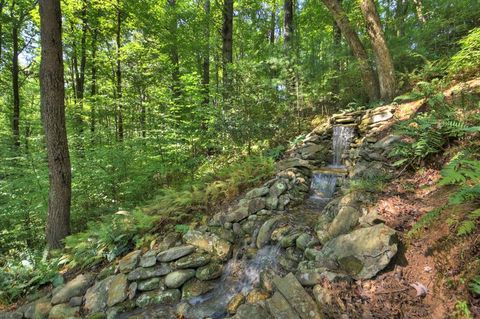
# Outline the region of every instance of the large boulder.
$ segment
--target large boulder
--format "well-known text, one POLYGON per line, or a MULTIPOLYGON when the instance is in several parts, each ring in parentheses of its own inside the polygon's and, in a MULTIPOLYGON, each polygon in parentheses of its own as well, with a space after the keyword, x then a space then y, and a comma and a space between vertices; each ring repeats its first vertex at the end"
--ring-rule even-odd
POLYGON ((388 265, 392 258, 396 255, 398 239, 394 230, 382 224, 378 224, 371 227, 358 229, 348 234, 337 237, 327 242, 323 248, 317 253, 315 259, 327 268, 335 272, 345 273, 356 279, 368 279, 374 276, 388 265))
POLYGON ((232 245, 226 240, 222 239, 218 236, 214 234, 210 233, 205 233, 195 230, 191 230, 184 235, 184 241, 203 250, 214 254, 218 256, 220 260, 225 260, 229 258, 231 254, 232 249, 232 245))
POLYGON ((266 301, 267 308, 272 315, 274 319, 301 319, 285 298, 281 293, 275 292, 271 299, 266 301))
POLYGON ((80 274, 68 283, 63 287, 54 293, 51 301, 52 305, 63 303, 67 303, 71 298, 83 295, 92 283, 94 278, 92 275, 88 274, 84 275, 85 274, 80 274))

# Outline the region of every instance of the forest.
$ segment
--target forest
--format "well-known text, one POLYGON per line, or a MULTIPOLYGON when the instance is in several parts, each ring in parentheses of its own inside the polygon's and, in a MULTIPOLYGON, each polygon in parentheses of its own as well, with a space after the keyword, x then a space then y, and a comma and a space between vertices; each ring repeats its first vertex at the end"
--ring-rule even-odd
POLYGON ((188 318, 307 318, 293 303, 284 313, 276 308, 282 300, 311 300, 319 318, 478 318, 480 309, 480 1, 473 0, 79 0, 0 0, 0 318, 188 318), (348 259, 348 265, 335 272, 323 248, 338 244, 336 239, 369 229, 381 224, 395 232, 409 266, 400 263, 396 247, 379 274, 366 274, 366 263, 357 268, 357 257, 337 255, 336 264, 348 259), (282 275, 266 285, 262 273, 248 282, 249 291, 226 292, 224 275, 235 261, 246 262, 242 267, 265 267, 262 257, 276 255, 274 273, 282 275), (351 295, 366 290, 363 280, 393 293, 378 292, 384 299, 351 295), (108 298, 103 306, 92 306, 93 300, 114 285, 123 292, 108 298), (159 265, 172 268, 164 273, 131 278, 138 267, 161 269, 159 265), (346 306, 324 301, 328 286, 332 295, 340 293, 346 306), (203 279, 201 269, 210 265, 221 268, 217 276, 203 279), (382 223, 363 223, 371 209, 380 215, 382 223), (394 286, 392 277, 403 266, 404 286, 394 286), (355 208, 359 215, 342 218, 343 206, 355 208), (318 274, 313 284, 303 283, 301 273, 318 274), (213 301, 208 305, 195 299, 207 292, 213 301), (289 297, 297 282, 286 273, 296 274, 301 290, 289 297), (416 262, 425 276, 412 279, 416 262), (230 299, 216 302, 217 291, 230 299), (371 309, 358 308, 361 303, 372 303, 371 309), (310 202, 320 192, 321 204, 310 202), (209 238, 205 247, 199 233, 209 238), (218 254, 228 245, 228 255, 218 254), (345 275, 355 279, 340 283, 345 275), (269 239, 261 240, 265 230, 269 239))

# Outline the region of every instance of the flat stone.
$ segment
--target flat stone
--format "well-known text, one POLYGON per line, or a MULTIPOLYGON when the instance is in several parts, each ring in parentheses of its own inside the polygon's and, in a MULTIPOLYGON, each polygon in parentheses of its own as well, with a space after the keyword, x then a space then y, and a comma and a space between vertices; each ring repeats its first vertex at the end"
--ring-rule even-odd
POLYGON ((272 318, 268 312, 261 306, 256 304, 257 305, 247 304, 243 304, 238 307, 235 317, 234 315, 231 319, 268 319, 272 318))
POLYGON ((171 288, 177 288, 181 287, 184 283, 195 276, 196 271, 192 269, 186 269, 182 270, 178 270, 173 272, 169 274, 165 277, 165 283, 166 287, 171 288))
POLYGON ((251 199, 248 206, 248 211, 249 215, 256 213, 266 207, 266 199, 264 198, 253 198, 255 199, 251 199))
POLYGON ((283 296, 287 300, 290 305, 297 313, 301 319, 322 319, 322 316, 316 304, 312 298, 304 289, 293 274, 289 272, 289 274, 282 278, 277 276, 273 281, 276 288, 283 296))
POLYGON ((222 260, 227 260, 230 256, 232 251, 232 247, 231 243, 226 240, 222 239, 217 235, 210 233, 206 233, 194 230, 190 230, 189 232, 184 235, 184 241, 189 244, 197 247, 203 250, 216 255, 222 260))
POLYGON ((127 273, 134 269, 137 265, 140 259, 141 252, 140 250, 136 250, 131 252, 122 258, 119 262, 119 270, 123 273, 127 273))
POLYGON ((111 307, 123 301, 127 298, 127 290, 128 286, 127 277, 125 274, 120 274, 113 276, 108 286, 107 307, 111 307))
POLYGON ((247 199, 251 199, 264 196, 268 194, 269 192, 269 188, 267 187, 261 187, 259 188, 255 188, 246 193, 245 198, 247 199))
POLYGON ((138 284, 137 289, 140 291, 146 291, 157 290, 161 288, 161 280, 159 277, 155 277, 142 281, 138 282, 138 284))
POLYGON ((288 188, 287 184, 282 180, 277 180, 270 188, 269 190, 270 196, 277 197, 277 198, 285 192, 288 188))
POLYGON ((195 278, 193 278, 185 283, 182 288, 182 299, 190 299, 190 298, 199 296, 207 293, 214 289, 215 285, 213 282, 206 281, 202 281, 195 278))
POLYGON ((84 274, 80 274, 57 291, 53 296, 51 301, 52 305, 63 303, 67 303, 71 298, 83 295, 86 291, 93 281, 93 276, 89 274, 85 275, 84 274))
POLYGON ((78 308, 80 307, 71 307, 67 304, 65 303, 61 303, 63 304, 58 304, 52 307, 49 314, 49 319, 62 319, 79 318, 78 313, 80 309, 78 308))
POLYGON ((269 311, 274 319, 300 319, 297 313, 292 308, 289 303, 281 293, 275 292, 271 299, 266 300, 266 306, 269 311))
POLYGON ((266 209, 270 210, 274 210, 277 209, 279 202, 279 198, 275 196, 269 196, 267 197, 266 198, 266 203, 265 205, 266 209))
POLYGON ((94 286, 90 287, 87 291, 85 295, 85 303, 84 308, 86 312, 92 314, 104 311, 107 306, 108 290, 110 283, 113 279, 113 275, 100 281, 96 282, 94 286))
POLYGON ((211 263, 205 266, 198 268, 195 275, 198 279, 205 281, 214 279, 219 278, 222 274, 223 270, 223 266, 221 264, 214 262, 211 263))
POLYGON ((241 304, 243 304, 245 301, 245 297, 242 293, 238 293, 231 298, 227 306, 227 312, 232 315, 236 313, 241 304))
POLYGON ((169 289, 167 290, 163 290, 147 292, 143 293, 137 298, 136 303, 137 307, 143 308, 152 305, 168 305, 173 304, 179 301, 181 297, 181 292, 177 289, 169 289))
POLYGON ((167 264, 161 264, 153 267, 147 268, 145 268, 141 267, 137 268, 128 274, 127 279, 131 281, 133 281, 147 279, 154 277, 158 277, 166 275, 172 271, 171 267, 167 264))
POLYGON ((173 261, 190 254, 195 250, 195 247, 191 245, 187 245, 183 246, 175 247, 169 249, 165 251, 160 252, 157 256, 157 260, 160 262, 168 262, 173 261))
POLYGON ((0 313, 0 319, 21 319, 23 318, 23 314, 19 312, 3 312, 5 313, 0 313))
POLYGON ((315 168, 309 161, 297 158, 291 158, 289 159, 283 160, 277 163, 277 170, 279 171, 283 171, 292 168, 305 168, 310 170, 314 170, 315 168))
POLYGON ((68 303, 70 307, 78 307, 82 305, 83 301, 83 297, 79 296, 80 297, 74 297, 70 299, 69 303, 68 303))
POLYGON ((140 258, 139 266, 142 267, 146 268, 151 267, 155 265, 157 260, 156 257, 156 256, 158 253, 158 251, 150 251, 146 253, 140 258))
POLYGON ((211 259, 211 255, 204 253, 195 253, 188 256, 181 258, 174 263, 174 268, 178 269, 193 268, 197 268, 201 266, 203 266, 209 263, 211 259))
POLYGON ((270 240, 272 233, 276 227, 277 227, 283 223, 286 223, 287 220, 285 216, 276 216, 266 221, 261 227, 258 233, 256 241, 256 245, 259 249, 265 246, 270 240))

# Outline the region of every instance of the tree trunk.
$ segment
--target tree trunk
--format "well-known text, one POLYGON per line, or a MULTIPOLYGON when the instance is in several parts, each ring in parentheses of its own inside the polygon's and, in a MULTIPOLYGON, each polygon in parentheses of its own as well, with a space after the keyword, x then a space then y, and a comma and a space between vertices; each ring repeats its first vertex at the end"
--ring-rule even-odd
POLYGON ((368 55, 356 32, 351 25, 349 19, 341 6, 337 0, 322 0, 331 13, 333 17, 350 47, 359 64, 361 72, 363 85, 370 101, 378 100, 379 92, 378 82, 372 67, 368 59, 368 55))
POLYGON ((285 0, 284 3, 284 41, 285 49, 287 50, 287 54, 291 54, 290 49, 291 51, 291 43, 293 38, 294 28, 293 22, 294 12, 293 0, 285 0))
MULTIPOLYGON (((98 31, 95 29, 92 36, 92 45, 91 43, 92 48, 91 69, 91 85, 90 96, 93 98, 97 95, 97 68, 96 63, 97 43, 98 31)), ((97 101, 93 100, 91 104, 90 129, 91 133, 94 133, 96 128, 96 110, 95 106, 97 101)))
POLYGON ((124 137, 123 117, 122 88, 122 76, 120 51, 121 49, 121 27, 122 19, 121 15, 122 15, 120 4, 120 0, 117 0, 117 14, 116 37, 116 79, 117 117, 118 136, 117 137, 119 141, 123 141, 124 137))
POLYGON ((205 0, 204 6, 205 16, 205 41, 206 41, 205 45, 202 68, 202 82, 203 88, 204 98, 203 105, 209 105, 210 99, 210 87, 209 89, 210 83, 210 0, 205 0))
MULTIPOLYGON (((335 51, 334 58, 334 67, 336 72, 336 76, 333 80, 333 86, 332 91, 335 93, 339 94, 340 90, 340 80, 339 82, 341 71, 341 60, 339 57, 338 53, 341 49, 341 41, 342 35, 341 30, 337 23, 333 20, 333 47, 335 51)), ((341 0, 339 0, 340 5, 341 4, 341 0)))
POLYGON ((269 43, 273 45, 275 42, 275 38, 276 24, 276 20, 277 4, 276 0, 273 0, 271 12, 270 25, 269 43))
POLYGON ((41 46, 42 50, 40 72, 41 100, 42 119, 45 132, 46 145, 48 157, 49 176, 50 184, 48 204, 48 214, 46 232, 47 241, 49 248, 55 249, 63 246, 62 240, 70 233, 70 224, 69 226, 71 198, 71 170, 65 121, 64 86, 64 75, 62 49, 60 0, 39 0, 40 12, 41 46))
POLYGON ((181 96, 180 83, 179 53, 178 50, 178 35, 177 37, 178 26, 177 7, 176 0, 168 0, 170 19, 170 34, 172 38, 170 45, 170 57, 173 68, 172 71, 172 86, 173 96, 177 99, 181 96))
POLYGON ((229 64, 233 63, 233 0, 224 0, 223 13, 223 25, 222 34, 223 44, 222 48, 223 60, 223 79, 225 88, 228 88, 230 82, 228 70, 229 64))
POLYGON ((381 23, 374 0, 362 0, 360 3, 360 7, 366 22, 367 31, 371 40, 376 62, 379 81, 381 99, 389 101, 395 97, 396 89, 395 71, 392 58, 388 49, 383 30, 382 31, 381 23))
POLYGON ((413 0, 413 2, 415 5, 416 10, 417 14, 417 16, 420 22, 425 23, 426 23, 426 17, 424 16, 423 9, 423 5, 422 0, 413 0))
MULTIPOLYGON (((3 21, 0 21, 0 61, 2 60, 3 52, 3 21)), ((0 20, 3 15, 3 10, 5 6, 5 0, 0 0, 0 20)))
POLYGON ((19 31, 17 23, 14 20, 12 28, 12 42, 13 46, 12 59, 12 78, 13 100, 13 105, 12 128, 13 142, 15 147, 18 148, 20 145, 20 130, 19 126, 20 120, 20 104, 19 81, 19 60, 18 62, 19 52, 18 33, 19 31))

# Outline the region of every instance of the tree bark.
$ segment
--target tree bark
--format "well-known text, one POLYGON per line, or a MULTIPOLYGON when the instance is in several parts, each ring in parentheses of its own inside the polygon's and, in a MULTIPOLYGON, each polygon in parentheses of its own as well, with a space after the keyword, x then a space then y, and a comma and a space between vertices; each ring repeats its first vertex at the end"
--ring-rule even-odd
POLYGON ((202 67, 202 82, 204 98, 203 103, 204 105, 208 105, 210 101, 210 0, 205 0, 204 6, 205 16, 205 44, 203 60, 202 67))
POLYGON ((223 13, 223 20, 222 37, 223 43, 222 47, 223 61, 223 77, 224 85, 226 88, 229 86, 230 82, 228 71, 229 64, 233 63, 233 0, 224 0, 223 13))
POLYGON ((277 4, 276 0, 273 0, 271 12, 270 25, 269 43, 273 45, 275 42, 275 36, 276 26, 277 20, 276 22, 277 10, 277 4))
POLYGON ((170 33, 171 37, 170 50, 170 57, 173 68, 172 71, 172 89, 174 97, 177 99, 181 96, 180 81, 179 55, 178 48, 178 35, 177 37, 178 26, 177 7, 176 0, 168 0, 169 9, 170 17, 170 33))
MULTIPOLYGON (((92 46, 91 69, 91 83, 90 96, 93 98, 97 95, 97 68, 96 63, 97 43, 98 31, 95 29, 92 36, 92 41, 91 48, 92 46)), ((91 133, 94 133, 96 128, 96 111, 95 104, 96 106, 96 101, 91 102, 90 129, 91 133)))
POLYGON ((117 137, 119 141, 123 141, 124 137, 123 117, 122 88, 122 80, 121 57, 121 32, 122 16, 120 0, 117 0, 117 13, 116 36, 116 70, 115 72, 116 76, 117 112, 117 119, 118 135, 117 137))
POLYGON ((380 18, 378 14, 374 0, 361 0, 360 7, 366 22, 367 31, 371 40, 376 62, 379 81, 381 99, 389 101, 395 97, 396 89, 396 85, 395 72, 392 58, 386 42, 383 30, 382 30, 380 18))
POLYGON ((293 20, 294 16, 294 11, 293 0, 285 0, 284 3, 284 41, 285 49, 287 50, 287 54, 291 54, 290 49, 291 51, 291 43, 293 38, 294 28, 293 20))
POLYGON ((322 0, 331 13, 333 17, 350 47, 359 64, 363 85, 370 101, 378 100, 379 92, 378 82, 372 67, 368 59, 368 55, 356 32, 353 28, 345 12, 337 0, 322 0))
MULTIPOLYGON (((0 20, 0 61, 2 60, 3 52, 3 21, 0 20)), ((5 6, 5 0, 0 0, 0 19, 2 18, 3 14, 3 10, 5 6)))
POLYGON ((19 129, 20 121, 20 104, 19 81, 19 60, 18 62, 19 52, 18 33, 19 31, 18 26, 16 21, 13 21, 12 32, 12 42, 13 46, 12 59, 12 81, 13 103, 12 130, 13 140, 14 145, 17 149, 20 145, 20 127, 19 129))
MULTIPOLYGON (((334 54, 334 67, 336 72, 336 76, 333 80, 333 86, 332 90, 333 92, 338 94, 340 91, 340 80, 339 82, 341 71, 341 61, 338 54, 334 54)), ((339 52, 341 49, 341 41, 342 35, 341 30, 337 23, 333 20, 333 47, 336 52, 339 52)), ((342 0, 339 0, 340 5, 342 0)))
POLYGON ((62 49, 60 0, 40 0, 40 14, 41 46, 42 52, 41 56, 40 75, 42 119, 45 133, 49 172, 50 187, 49 192, 46 237, 49 248, 53 249, 63 247, 62 241, 70 232, 71 179, 71 170, 65 119, 65 108, 64 75, 62 49))

